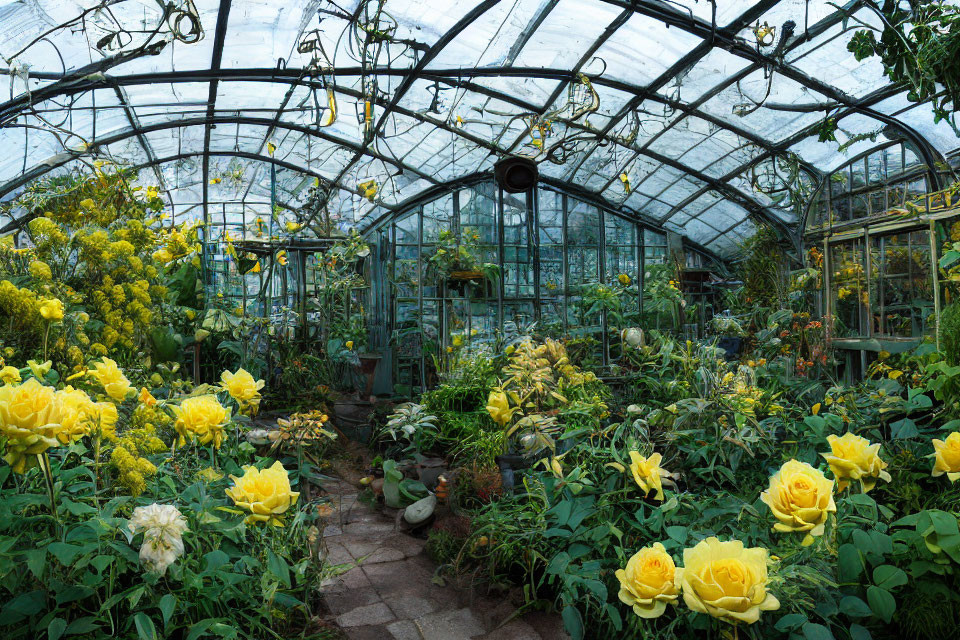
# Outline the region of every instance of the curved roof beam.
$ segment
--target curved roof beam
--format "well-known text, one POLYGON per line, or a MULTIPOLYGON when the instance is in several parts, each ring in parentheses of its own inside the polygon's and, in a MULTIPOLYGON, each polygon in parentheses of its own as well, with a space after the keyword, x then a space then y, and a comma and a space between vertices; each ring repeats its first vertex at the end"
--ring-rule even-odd
MULTIPOLYGON (((132 137, 139 137, 143 134, 158 131, 200 125, 229 124, 244 124, 267 127, 273 124, 273 119, 230 115, 221 115, 210 118, 204 117, 188 118, 150 124, 136 129, 128 129, 105 136, 91 142, 84 151, 65 152, 36 165, 16 178, 0 185, 0 197, 40 176, 73 160, 91 155, 98 149, 132 137)), ((308 134, 392 165, 404 172, 408 172, 434 184, 438 183, 435 178, 397 160, 371 149, 362 147, 356 143, 303 125, 281 122, 276 127, 308 134)), ((352 189, 333 182, 330 176, 314 175, 344 191, 355 193, 352 189)), ((210 155, 224 155, 210 151, 210 155)), ((232 154, 239 155, 239 151, 232 154)))

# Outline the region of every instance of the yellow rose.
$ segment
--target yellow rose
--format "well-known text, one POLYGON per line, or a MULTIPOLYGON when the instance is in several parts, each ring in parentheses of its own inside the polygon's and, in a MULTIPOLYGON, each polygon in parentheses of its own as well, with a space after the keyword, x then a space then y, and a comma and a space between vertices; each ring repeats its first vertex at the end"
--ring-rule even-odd
POLYGON ((258 410, 260 401, 260 391, 266 383, 262 380, 256 381, 251 374, 241 367, 235 374, 225 370, 221 376, 221 385, 240 406, 242 410, 249 407, 252 414, 256 414, 258 410))
POLYGON ((821 454, 828 463, 837 481, 837 491, 843 491, 847 487, 851 480, 859 480, 863 491, 867 492, 875 486, 878 478, 889 482, 892 478, 885 470, 888 465, 880 459, 878 454, 881 444, 870 444, 867 439, 849 432, 840 437, 831 434, 826 438, 832 449, 831 454, 821 454))
POLYGON ((463 337, 460 335, 456 335, 452 337, 451 345, 457 348, 462 346, 463 344, 463 337))
POLYGON ((57 445, 57 434, 61 428, 59 406, 54 388, 42 385, 36 378, 30 378, 27 382, 20 385, 6 385, 0 388, 0 433, 6 440, 6 454, 4 458, 16 473, 22 473, 36 464, 36 456, 57 445))
POLYGON ((826 478, 822 472, 808 464, 793 459, 784 464, 778 472, 769 479, 769 489, 761 493, 760 499, 768 505, 778 522, 773 527, 774 531, 787 532, 807 532, 801 544, 806 547, 814 541, 814 537, 823 535, 826 522, 831 512, 837 512, 833 496, 833 481, 826 478))
POLYGON ((56 298, 53 298, 42 301, 39 307, 39 311, 44 320, 54 322, 61 321, 64 316, 64 307, 63 302, 56 298))
POLYGON ((742 542, 737 540, 722 542, 715 536, 702 541, 692 548, 685 549, 683 555, 684 567, 676 569, 676 582, 681 587, 685 603, 691 610, 709 615, 734 624, 741 622, 751 624, 758 621, 761 611, 771 611, 779 608, 780 603, 773 595, 767 592, 768 577, 767 572, 768 551, 763 548, 745 548, 742 542))
POLYGON ((506 394, 502 391, 496 390, 492 390, 488 397, 486 409, 495 422, 504 427, 510 420, 517 409, 509 407, 509 401, 506 394))
POLYGON ((89 372, 90 376, 94 377, 103 388, 108 396, 117 403, 121 403, 133 389, 132 385, 120 369, 115 361, 109 358, 104 357, 100 362, 94 364, 94 369, 89 372))
POLYGON ((654 453, 648 457, 643 457, 636 450, 629 453, 631 460, 629 467, 635 481, 646 496, 654 490, 654 499, 662 501, 664 496, 662 486, 662 477, 670 476, 668 472, 659 467, 663 457, 658 453, 654 453))
POLYGON ((226 493, 237 506, 252 513, 247 519, 247 523, 264 522, 276 526, 284 526, 280 517, 292 506, 296 504, 300 492, 292 492, 288 475, 281 462, 277 461, 269 468, 261 471, 251 466, 244 467, 244 475, 240 478, 231 476, 235 486, 226 489, 226 493))
POLYGON ((618 275, 618 280, 621 285, 625 286, 629 286, 631 282, 631 279, 629 275, 622 273, 618 275))
POLYGON ((222 406, 214 395, 204 395, 185 399, 179 406, 171 407, 176 417, 174 426, 180 437, 178 442, 181 446, 196 439, 202 446, 212 443, 218 449, 222 443, 225 424, 229 421, 230 415, 229 410, 222 406))
POLYGON ((618 569, 615 574, 620 583, 619 599, 626 604, 631 605, 635 614, 643 618, 657 618, 665 612, 667 604, 675 604, 679 594, 675 581, 676 568, 673 559, 666 551, 661 543, 656 542, 651 546, 643 548, 629 559, 625 569, 618 569))
POLYGON ((74 389, 71 385, 56 393, 61 415, 61 428, 57 434, 57 438, 61 444, 67 444, 80 439, 89 433, 94 418, 96 414, 95 404, 83 390, 74 389))
MULTIPOLYGON (((934 457, 935 461, 932 473, 932 477, 938 477, 945 473, 951 482, 955 482, 960 476, 960 432, 951 432, 944 442, 938 439, 931 440, 935 451, 930 457, 934 457)), ((0 376, 2 376, 2 371, 0 371, 0 376)))
POLYGON ((351 341, 347 341, 345 344, 346 349, 351 350, 353 349, 354 345, 354 341, 350 340, 351 341))
POLYGON ((21 380, 21 376, 19 370, 12 366, 7 365, 0 369, 0 380, 2 380, 4 384, 8 385, 20 382, 21 380))

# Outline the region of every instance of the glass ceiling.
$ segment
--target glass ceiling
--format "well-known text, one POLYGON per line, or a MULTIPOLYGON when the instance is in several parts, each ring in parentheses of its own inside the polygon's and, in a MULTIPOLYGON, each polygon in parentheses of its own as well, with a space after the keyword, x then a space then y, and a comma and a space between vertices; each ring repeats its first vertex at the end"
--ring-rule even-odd
MULTIPOLYGON (((314 184, 326 191, 328 209, 341 226, 362 228, 434 189, 490 171, 496 160, 511 153, 534 157, 546 182, 573 186, 640 220, 678 232, 720 257, 729 257, 762 219, 797 238, 804 202, 828 172, 887 138, 909 140, 930 167, 960 146, 951 128, 889 84, 876 57, 859 64, 845 48, 856 21, 844 26, 843 13, 824 0, 442 0, 295 0, 291 2, 232 0, 21 0, 0 4, 0 50, 10 82, 0 110, 0 196, 8 198, 32 178, 98 157, 142 168, 141 179, 164 189, 176 215, 209 216, 214 203, 270 203, 271 167, 277 170, 277 198, 293 212, 314 184), (816 129, 829 111, 839 125, 836 142, 819 143, 816 129)), ((845 5, 859 20, 878 25, 876 15, 854 0, 845 5)))

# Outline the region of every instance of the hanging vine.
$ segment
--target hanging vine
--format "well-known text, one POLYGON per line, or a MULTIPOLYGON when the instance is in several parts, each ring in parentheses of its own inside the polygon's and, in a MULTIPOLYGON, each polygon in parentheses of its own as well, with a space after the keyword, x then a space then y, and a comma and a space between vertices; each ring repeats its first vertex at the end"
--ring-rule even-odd
POLYGON ((864 28, 855 32, 847 47, 860 62, 877 54, 884 65, 884 72, 893 82, 907 87, 909 100, 915 102, 929 102, 932 106, 936 122, 946 121, 960 137, 955 115, 960 103, 960 65, 956 64, 960 56, 960 7, 940 0, 911 0, 907 2, 886 1, 863 4, 881 19, 883 27, 879 29, 854 16, 852 10, 845 12, 844 29, 851 20, 864 28))

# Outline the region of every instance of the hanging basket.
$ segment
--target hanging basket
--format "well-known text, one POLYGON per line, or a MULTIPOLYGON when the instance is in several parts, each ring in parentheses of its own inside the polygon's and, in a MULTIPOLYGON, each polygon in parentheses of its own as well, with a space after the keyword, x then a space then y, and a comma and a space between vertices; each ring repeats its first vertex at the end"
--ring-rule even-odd
POLYGON ((485 278, 484 272, 477 270, 471 270, 467 271, 454 271, 450 273, 449 278, 450 280, 459 281, 479 281, 485 278))

